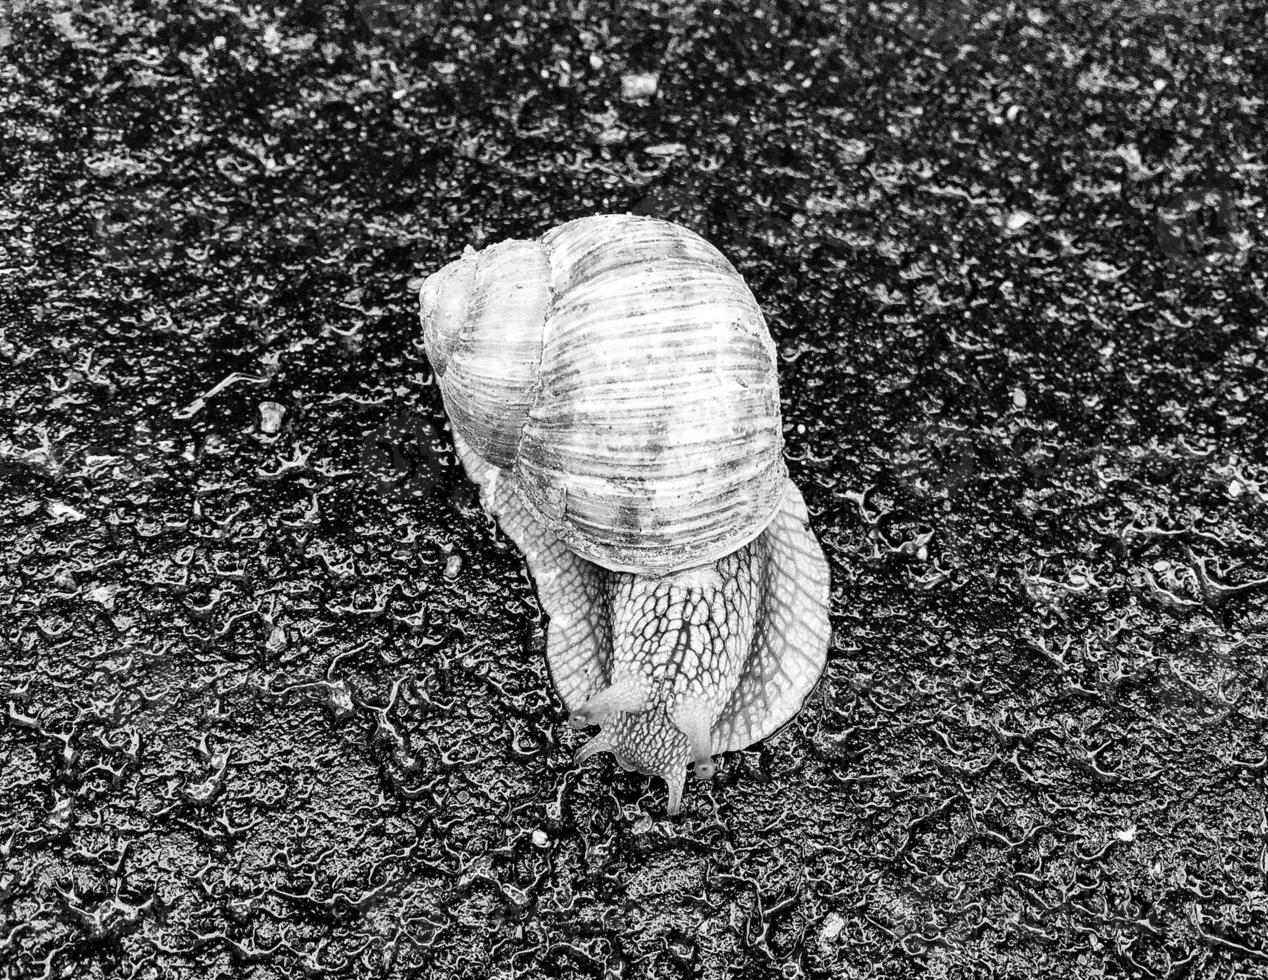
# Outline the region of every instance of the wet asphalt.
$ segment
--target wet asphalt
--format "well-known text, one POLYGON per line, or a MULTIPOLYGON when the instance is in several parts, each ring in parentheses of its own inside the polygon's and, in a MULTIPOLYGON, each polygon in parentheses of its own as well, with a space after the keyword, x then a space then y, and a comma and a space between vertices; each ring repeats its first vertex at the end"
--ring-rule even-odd
POLYGON ((1268 975, 1268 559, 1264 165, 1268 26, 1262 6, 1170 3, 900 4, 481 3, 415 6, 367 0, 359 4, 19 4, 0 19, 0 977, 1252 977, 1268 975), (462 251, 603 210, 678 219, 730 256, 764 307, 780 354, 787 456, 832 566, 834 640, 821 690, 791 726, 761 746, 723 758, 713 785, 689 784, 681 818, 666 818, 663 786, 604 761, 572 765, 579 744, 545 675, 543 619, 519 555, 488 521, 455 465, 441 405, 421 351, 413 295, 422 277, 462 251))

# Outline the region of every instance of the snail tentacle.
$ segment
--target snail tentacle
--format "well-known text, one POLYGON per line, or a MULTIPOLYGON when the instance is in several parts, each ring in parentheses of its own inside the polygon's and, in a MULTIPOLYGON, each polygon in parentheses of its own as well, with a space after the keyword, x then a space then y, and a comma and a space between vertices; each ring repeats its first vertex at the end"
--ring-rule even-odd
POLYGON ((646 706, 646 693, 642 685, 635 679, 627 676, 616 681, 589 699, 581 706, 571 713, 569 721, 572 726, 579 729, 593 725, 604 725, 616 714, 624 712, 636 713, 642 711, 646 706))
POLYGON ((686 778, 685 769, 680 767, 676 773, 668 773, 662 774, 668 789, 667 814, 671 816, 679 815, 681 808, 681 802, 686 778))
POLYGON ((673 713, 673 723, 686 737, 690 749, 694 774, 698 779, 705 780, 711 779, 714 774, 712 755, 711 731, 713 720, 708 704, 701 697, 689 697, 683 699, 673 713))
POLYGON ((616 753, 614 747, 606 740, 601 737, 591 739, 578 749, 574 757, 576 764, 580 765, 596 755, 606 752, 616 753))

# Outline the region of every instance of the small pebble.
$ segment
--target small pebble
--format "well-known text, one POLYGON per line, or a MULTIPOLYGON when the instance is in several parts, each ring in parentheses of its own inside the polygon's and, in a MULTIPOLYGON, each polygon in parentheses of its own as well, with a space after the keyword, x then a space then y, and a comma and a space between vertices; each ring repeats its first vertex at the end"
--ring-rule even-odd
POLYGON ((226 439, 218 434, 213 433, 207 435, 203 441, 203 453, 211 455, 218 455, 223 454, 229 451, 230 447, 226 439))
POLYGON ((355 707, 352 700, 351 692, 346 682, 341 679, 329 685, 327 692, 327 699, 326 706, 336 721, 343 721, 355 714, 355 707))
POLYGON ((60 501, 55 500, 46 502, 47 510, 51 516, 58 520, 84 520, 87 515, 73 507, 60 501))
POLYGON ((444 572, 445 577, 451 581, 457 578, 460 573, 462 566, 462 560, 461 556, 454 554, 449 557, 446 564, 444 572))
POLYGON ((549 835, 543 830, 537 829, 532 832, 532 838, 534 845, 540 848, 546 848, 549 843, 549 835))
POLYGON ((622 76, 622 98, 626 100, 637 100, 650 98, 655 95, 658 89, 658 73, 629 73, 622 76))
POLYGON ((286 411, 285 405, 270 401, 266 401, 259 404, 260 421, 259 425, 262 432, 269 435, 274 435, 279 431, 286 411))
POLYGON ((1012 402, 1017 409, 1024 409, 1027 404, 1027 398, 1025 392, 1019 388, 1014 388, 1012 394, 1012 402))
POLYGON ((284 628, 280 626, 274 626, 266 643, 266 649, 272 652, 285 648, 287 644, 287 637, 284 628))
POLYGON ((864 160, 872 148, 871 144, 861 139, 847 139, 839 147, 843 160, 847 164, 855 164, 864 160))

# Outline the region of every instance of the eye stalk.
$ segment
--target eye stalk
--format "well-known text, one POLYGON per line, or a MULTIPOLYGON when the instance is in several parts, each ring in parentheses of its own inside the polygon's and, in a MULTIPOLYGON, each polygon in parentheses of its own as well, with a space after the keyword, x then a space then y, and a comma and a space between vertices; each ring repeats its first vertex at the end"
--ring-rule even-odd
POLYGON ((616 680, 609 686, 598 692, 570 714, 569 723, 575 730, 594 725, 604 726, 617 714, 623 712, 641 712, 646 706, 646 695, 641 684, 632 678, 627 677, 616 680))

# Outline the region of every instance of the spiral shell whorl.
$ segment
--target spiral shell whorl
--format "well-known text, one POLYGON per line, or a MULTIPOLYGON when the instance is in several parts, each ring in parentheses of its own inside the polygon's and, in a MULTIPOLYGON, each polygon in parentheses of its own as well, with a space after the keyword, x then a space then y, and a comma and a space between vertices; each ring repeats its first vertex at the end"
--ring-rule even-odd
POLYGON ((521 435, 535 396, 545 320, 550 302, 549 266, 545 250, 538 242, 508 241, 477 252, 472 250, 427 278, 420 292, 420 309, 427 355, 437 375, 449 418, 477 452, 500 468, 513 468, 521 435))
POLYGON ((475 251, 468 246, 464 256, 427 277, 420 292, 420 312, 424 334, 424 342, 430 362, 438 375, 444 375, 465 321, 467 307, 477 269, 478 261, 475 251))

